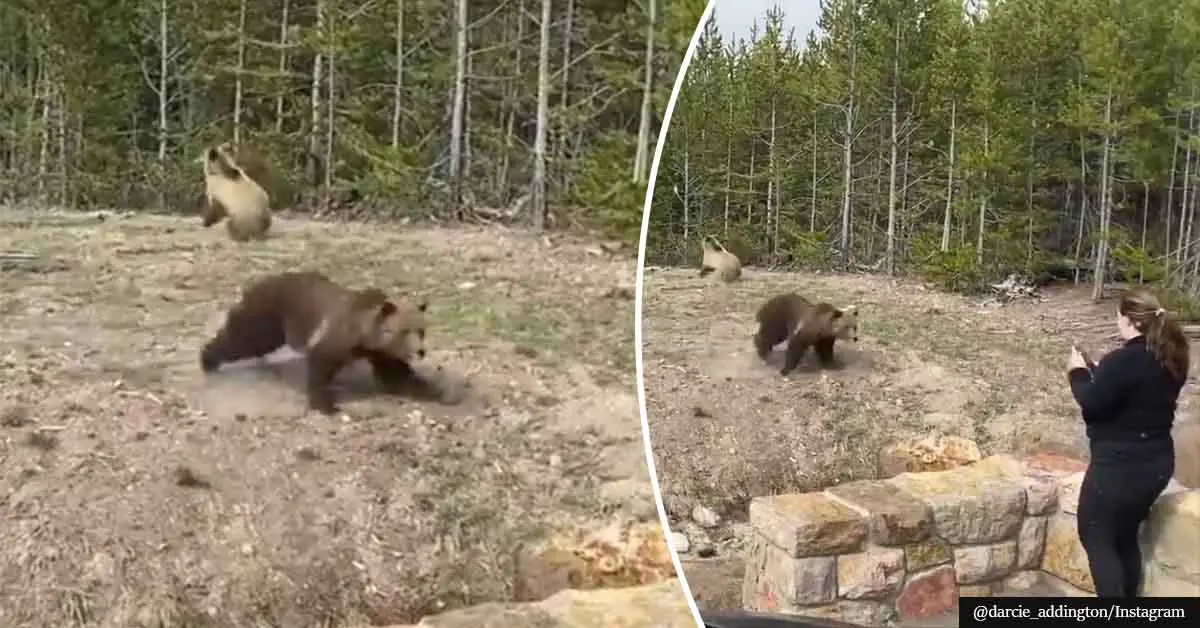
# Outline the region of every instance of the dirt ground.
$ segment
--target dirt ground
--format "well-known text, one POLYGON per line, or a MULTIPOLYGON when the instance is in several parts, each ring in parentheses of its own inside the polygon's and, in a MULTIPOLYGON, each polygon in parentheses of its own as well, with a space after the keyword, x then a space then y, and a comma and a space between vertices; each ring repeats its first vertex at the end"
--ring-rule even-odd
POLYGON ((618 517, 656 519, 643 456, 633 377, 633 259, 610 255, 593 243, 542 239, 501 229, 442 229, 300 222, 278 219, 271 240, 242 246, 191 218, 41 216, 36 220, 0 211, 0 250, 35 252, 39 261, 5 262, 0 272, 0 365, 5 383, 0 398, 0 625, 71 627, 336 626, 405 623, 448 608, 509 597, 515 548, 558 525, 618 517), (342 417, 305 412, 301 372, 285 351, 262 364, 233 365, 206 379, 199 369, 197 353, 249 276, 299 268, 318 270, 347 283, 422 294, 431 302, 427 365, 443 365, 452 388, 465 395, 456 406, 363 393, 371 378, 361 369, 343 374, 342 417))
MULTIPOLYGON (((1048 289, 1045 300, 1001 304, 935 292, 915 282, 860 275, 793 274, 746 270, 742 282, 722 285, 698 278, 696 269, 648 269, 644 279, 643 350, 647 411, 655 460, 665 504, 673 523, 687 520, 696 504, 712 508, 732 522, 744 518, 747 501, 757 495, 815 490, 843 481, 875 477, 877 450, 894 440, 937 433, 973 438, 986 454, 1052 452, 1085 456, 1086 441, 1076 407, 1066 383, 1065 368, 1072 341, 1097 357, 1117 346, 1114 299, 1093 305, 1088 287, 1048 289), (791 290, 840 305, 857 305, 860 311, 859 346, 839 341, 835 350, 845 367, 820 373, 811 351, 800 368, 786 379, 778 374, 784 346, 777 347, 768 366, 753 352, 754 312, 770 295, 791 290)), ((1184 388, 1179 420, 1189 420, 1198 390, 1195 385, 1184 388)))

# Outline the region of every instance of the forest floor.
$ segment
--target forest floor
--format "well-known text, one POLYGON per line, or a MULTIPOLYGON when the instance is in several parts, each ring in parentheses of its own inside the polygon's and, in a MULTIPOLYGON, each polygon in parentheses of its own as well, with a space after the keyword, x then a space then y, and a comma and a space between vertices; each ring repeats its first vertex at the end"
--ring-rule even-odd
MULTIPOLYGON (((1000 452, 1084 455, 1086 442, 1065 378, 1066 359, 1073 341, 1097 358, 1115 347, 1115 299, 1092 304, 1089 288, 1048 288, 1043 299, 999 304, 989 300, 944 294, 912 281, 860 275, 784 273, 746 270, 742 281, 732 284, 710 283, 697 277, 695 269, 652 269, 644 278, 643 350, 647 410, 656 465, 667 510, 673 521, 686 520, 697 503, 737 520, 752 496, 815 490, 844 481, 874 477, 879 448, 897 440, 936 433, 974 438, 986 455, 1000 452), (773 294, 795 290, 810 298, 859 307, 859 344, 838 341, 835 350, 844 367, 821 372, 811 351, 793 375, 780 377, 783 346, 777 347, 768 364, 758 358, 752 345, 757 307, 773 294)), ((1189 417, 1198 389, 1189 385, 1181 402, 1180 417, 1189 417)))
POLYGON ((633 374, 633 262, 589 243, 556 236, 555 242, 499 228, 414 228, 277 220, 273 237, 260 244, 236 245, 221 228, 203 229, 198 218, 41 216, 36 220, 0 211, 0 250, 36 252, 42 261, 0 266, 0 361, 5 385, 0 397, 0 625, 71 627, 334 626, 414 622, 423 615, 483 601, 508 599, 516 546, 562 525, 619 517, 657 518, 644 462, 633 374), (443 366, 465 396, 456 406, 353 392, 371 377, 360 369, 343 374, 342 417, 305 412, 301 370, 285 351, 262 364, 231 365, 208 379, 199 371, 198 352, 250 276, 298 268, 316 269, 348 284, 423 294, 430 303, 429 365, 443 366))

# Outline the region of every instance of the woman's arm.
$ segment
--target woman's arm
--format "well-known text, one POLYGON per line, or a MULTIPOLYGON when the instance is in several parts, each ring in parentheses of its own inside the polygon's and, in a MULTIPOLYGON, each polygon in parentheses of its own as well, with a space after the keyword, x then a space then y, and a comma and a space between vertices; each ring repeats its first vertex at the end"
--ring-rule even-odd
POLYGON ((1132 351, 1122 348, 1109 353, 1090 371, 1085 368, 1071 369, 1068 375, 1073 396, 1080 406, 1085 423, 1102 423, 1111 419, 1134 381, 1136 364, 1131 364, 1132 351))

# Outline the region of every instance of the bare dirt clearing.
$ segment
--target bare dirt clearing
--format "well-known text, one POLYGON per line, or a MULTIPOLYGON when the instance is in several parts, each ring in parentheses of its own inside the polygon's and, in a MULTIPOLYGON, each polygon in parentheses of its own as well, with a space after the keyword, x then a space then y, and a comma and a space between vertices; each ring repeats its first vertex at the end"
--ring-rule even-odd
MULTIPOLYGON (((0 273, 0 364, 6 385, 0 398, 0 506, 6 519, 0 533, 0 626, 330 626, 401 623, 450 607, 509 597, 515 546, 544 535, 551 526, 617 517, 656 518, 642 451, 633 377, 633 260, 613 257, 585 242, 545 245, 541 239, 499 229, 425 229, 281 220, 267 242, 243 246, 229 241, 222 228, 202 229, 197 218, 146 217, 88 220, 86 215, 25 217, 0 213, 0 249, 32 251, 51 261, 32 271, 11 267, 0 273), (341 395, 344 418, 307 413, 290 364, 259 369, 228 367, 207 382, 199 370, 198 351, 251 275, 300 268, 318 270, 348 284, 424 294, 430 302, 429 363, 467 381, 463 402, 449 406, 378 395, 341 395)), ((351 389, 370 378, 352 371, 341 379, 351 389)))
MULTIPOLYGON (((898 439, 935 433, 973 438, 987 454, 1000 452, 1085 454, 1085 437, 1064 376, 1066 357, 1073 340, 1097 357, 1116 346, 1113 301, 1092 305, 1087 289, 1064 288, 1048 291, 1045 302, 1026 301, 1003 306, 929 290, 914 282, 859 275, 791 274, 746 270, 741 282, 725 285, 700 280, 695 269, 648 269, 644 281, 643 352, 648 420, 665 504, 673 521, 686 520, 697 503, 737 519, 744 515, 746 501, 757 495, 814 490, 843 481, 874 477, 878 449, 898 439), (766 298, 790 289, 838 305, 859 305, 859 346, 839 341, 834 350, 845 365, 841 370, 819 372, 813 352, 790 378, 778 375, 783 346, 777 347, 770 366, 761 362, 753 350, 754 313, 766 298)), ((1180 420, 1191 417, 1196 388, 1189 385, 1181 399, 1180 420)))

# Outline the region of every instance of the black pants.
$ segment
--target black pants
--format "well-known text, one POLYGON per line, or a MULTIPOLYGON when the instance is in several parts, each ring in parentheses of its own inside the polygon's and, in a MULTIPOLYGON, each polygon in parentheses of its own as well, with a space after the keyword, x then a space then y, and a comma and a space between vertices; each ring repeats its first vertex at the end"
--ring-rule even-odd
POLYGON ((1077 515, 1080 540, 1087 554, 1097 597, 1136 597, 1142 578, 1142 558, 1138 540, 1139 528, 1174 473, 1174 453, 1172 440, 1168 437, 1151 441, 1107 442, 1092 443, 1090 462, 1081 485, 1077 515))

